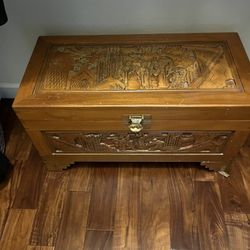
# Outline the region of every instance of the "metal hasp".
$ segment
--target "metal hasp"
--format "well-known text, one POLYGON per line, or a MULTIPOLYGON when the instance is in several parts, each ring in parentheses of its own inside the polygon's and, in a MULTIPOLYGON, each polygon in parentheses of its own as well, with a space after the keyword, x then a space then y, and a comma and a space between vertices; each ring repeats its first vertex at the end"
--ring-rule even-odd
POLYGON ((130 115, 129 118, 129 126, 128 126, 131 132, 136 133, 141 132, 139 131, 143 130, 143 125, 144 115, 130 115))

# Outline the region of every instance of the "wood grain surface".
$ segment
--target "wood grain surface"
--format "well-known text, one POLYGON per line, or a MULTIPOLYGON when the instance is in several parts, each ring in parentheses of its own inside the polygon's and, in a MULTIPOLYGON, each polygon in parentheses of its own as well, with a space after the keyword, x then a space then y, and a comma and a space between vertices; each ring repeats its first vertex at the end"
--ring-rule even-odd
MULTIPOLYGON (((194 223, 194 216, 195 218, 194 209, 194 181, 192 181, 193 172, 191 168, 182 167, 183 165, 178 164, 178 167, 174 168, 176 164, 166 164, 168 175, 166 176, 167 180, 167 184, 166 188, 169 194, 170 220, 170 230, 171 248, 176 249, 185 249, 194 248, 195 243, 193 237, 194 231, 193 233, 194 223)), ((192 164, 188 165, 192 167, 192 164)))
MULTIPOLYGON (((168 34, 136 35, 87 36, 54 36, 40 37, 35 48, 22 81, 21 86, 14 104, 15 108, 24 108, 25 106, 40 107, 42 102, 44 107, 55 106, 76 106, 74 107, 93 105, 97 106, 110 105, 114 106, 119 105, 131 106, 140 105, 163 105, 161 106, 170 105, 180 106, 191 105, 229 105, 233 104, 244 105, 249 104, 249 61, 238 34, 236 33, 201 33, 197 34, 168 34), (228 66, 223 63, 223 57, 217 56, 221 61, 220 65, 232 72, 233 76, 231 77, 238 86, 243 85, 244 92, 223 89, 212 91, 190 91, 186 94, 187 88, 182 91, 158 91, 156 99, 155 91, 143 91, 135 85, 144 85, 146 79, 151 76, 150 85, 157 83, 163 82, 160 76, 163 71, 157 64, 160 63, 163 68, 171 69, 169 73, 168 69, 163 79, 170 79, 170 84, 180 82, 185 85, 189 82, 182 79, 183 80, 176 80, 182 76, 184 70, 192 64, 192 69, 186 70, 193 75, 209 78, 206 73, 211 71, 207 64, 212 65, 216 64, 216 56, 210 56, 215 48, 207 49, 208 44, 213 43, 226 44, 224 52, 228 66), (133 82, 133 91, 109 91, 108 94, 103 91, 78 91, 71 91, 69 96, 68 91, 59 93, 63 86, 68 85, 66 88, 70 89, 71 81, 74 85, 86 87, 91 83, 88 73, 81 68, 86 68, 86 64, 90 56, 78 55, 72 48, 69 52, 74 58, 62 58, 60 54, 65 55, 66 50, 62 47, 51 59, 51 51, 62 44, 65 48, 78 43, 77 49, 85 45, 90 46, 96 45, 107 48, 108 46, 116 44, 116 48, 104 54, 111 54, 110 59, 113 64, 110 71, 109 55, 103 60, 95 73, 91 72, 91 78, 98 79, 98 75, 105 79, 109 79, 108 75, 114 71, 118 73, 118 78, 122 78, 122 82, 133 82), (148 60, 151 56, 150 49, 145 51, 138 49, 135 56, 131 56, 128 63, 118 62, 112 59, 117 58, 120 62, 120 57, 117 54, 117 47, 123 47, 127 45, 132 45, 138 48, 142 46, 149 46, 153 44, 165 44, 175 44, 203 44, 202 57, 200 54, 200 50, 196 48, 196 52, 192 55, 193 48, 189 48, 191 55, 187 53, 187 58, 192 58, 190 63, 183 63, 182 56, 186 53, 188 49, 182 49, 180 55, 171 55, 163 61, 159 60, 165 52, 163 49, 156 49, 152 51, 157 57, 155 65, 151 59, 149 67, 147 62, 143 65, 142 61, 148 60), (52 92, 37 93, 35 90, 39 88, 38 80, 43 82, 45 75, 51 75, 45 81, 51 90, 56 84, 56 91, 52 92), (49 66, 51 74, 47 74, 46 63, 53 58, 54 62, 49 66), (171 67, 171 59, 175 61, 176 56, 179 61, 174 63, 175 68, 171 67), (199 64, 203 64, 205 67, 198 67, 201 72, 195 72, 199 64), (69 72, 66 84, 65 79, 64 72, 69 72), (139 61, 135 60, 140 52, 142 55, 139 61), (146 74, 142 82, 137 79, 146 74), (57 78, 61 79, 53 84, 50 83, 57 78), (64 69, 60 70, 58 65, 63 65, 64 69), (177 71, 177 74, 168 75, 177 71), (143 55, 147 53, 146 59, 143 55), (149 74, 146 73, 150 67, 149 74), (208 70, 201 70, 208 67, 208 70), (75 67, 71 65, 76 63, 75 67), (198 63, 194 62, 198 59, 198 63), (104 69, 101 68, 105 65, 104 69)), ((93 67, 88 67, 87 71, 91 71, 99 64, 92 60, 93 67)), ((122 84, 114 83, 112 89, 113 90, 122 84)), ((214 75, 219 75, 218 69, 214 75)), ((151 89, 157 89, 160 87, 154 87, 151 89)), ((91 85, 91 89, 96 86, 91 85)), ((174 89, 184 89, 179 87, 174 89)), ((215 84, 209 84, 214 87, 215 84)), ((228 84, 232 87, 234 84, 228 84)))
POLYGON ((7 183, 3 183, 4 186, 1 187, 0 196, 0 235, 2 234, 4 227, 4 225, 6 222, 9 211, 10 207, 11 208, 15 198, 17 190, 20 184, 20 180, 22 175, 23 166, 22 162, 17 161, 16 163, 15 161, 15 169, 14 167, 11 175, 7 183))
POLYGON ((93 180, 93 176, 94 170, 91 166, 93 165, 89 165, 85 164, 85 167, 82 167, 82 164, 77 163, 71 170, 69 174, 68 191, 76 191, 91 192, 92 188, 93 180))
POLYGON ((31 245, 45 245, 52 246, 55 244, 57 235, 59 230, 60 222, 62 218, 63 208, 65 203, 65 199, 67 188, 67 181, 68 173, 62 172, 58 172, 54 173, 48 173, 44 182, 43 189, 41 190, 41 194, 40 203, 38 207, 33 227, 32 234, 30 240, 31 245))
POLYGON ((197 182, 195 184, 194 205, 195 205, 194 209, 195 213, 194 222, 196 229, 196 235, 197 239, 195 239, 196 245, 198 242, 197 249, 228 249, 228 237, 225 223, 223 209, 220 200, 220 194, 219 189, 217 183, 209 182, 197 182))
POLYGON ((224 211, 230 213, 237 212, 241 213, 250 214, 250 204, 248 198, 248 193, 250 192, 245 192, 246 188, 245 190, 244 182, 240 182, 238 181, 239 179, 243 180, 241 171, 239 171, 240 161, 242 159, 237 159, 233 164, 231 172, 232 173, 232 177, 227 180, 226 180, 220 176, 217 177, 220 190, 226 190, 229 192, 226 194, 223 192, 221 192, 221 200, 223 208, 224 211))
POLYGON ((60 226, 60 230, 59 230, 55 250, 68 249, 72 249, 79 250, 83 249, 85 235, 86 231, 86 227, 88 215, 90 198, 90 194, 85 192, 68 192, 67 195, 66 202, 63 213, 60 226))
POLYGON ((45 176, 46 172, 44 168, 42 163, 41 158, 34 147, 32 147, 28 160, 23 163, 23 173, 20 182, 20 184, 16 193, 14 201, 12 207, 15 208, 33 209, 37 208, 45 176))
POLYGON ((0 242, 1 249, 5 250, 20 249, 25 249, 28 244, 30 235, 32 230, 32 227, 36 211, 37 210, 31 209, 10 209, 6 223, 6 225, 2 236, 0 242))
POLYGON ((240 90, 242 86, 236 86, 239 84, 229 66, 233 64, 232 63, 226 42, 217 42, 169 43, 166 42, 147 44, 143 41, 139 44, 119 44, 114 41, 114 44, 110 45, 97 44, 93 45, 74 44, 66 45, 55 45, 50 47, 47 52, 46 58, 42 66, 43 70, 39 73, 37 84, 34 95, 40 92, 70 92, 77 91, 81 92, 88 91, 116 91, 139 90, 143 91, 162 90, 188 90, 192 89, 205 90, 215 90, 219 89, 240 90))
POLYGON ((128 165, 127 168, 124 168, 124 163, 119 170, 118 177, 117 196, 116 203, 115 220, 113 240, 113 245, 114 249, 138 249, 139 243, 139 232, 138 228, 140 227, 139 222, 139 206, 140 202, 138 198, 140 193, 139 186, 140 170, 131 164, 128 165))
POLYGON ((54 250, 54 247, 46 246, 29 246, 28 245, 27 250, 54 250))
POLYGON ((113 231, 106 231, 92 230, 88 230, 86 234, 85 241, 85 243, 83 249, 88 250, 97 249, 108 250, 112 249, 112 243, 113 231))
MULTIPOLYGON (((7 181, 1 184, 0 195, 0 250, 73 250, 77 249, 88 250, 116 250, 120 249, 163 250, 173 249, 178 250, 208 250, 246 250, 250 249, 250 228, 249 224, 250 212, 250 145, 246 144, 234 162, 230 177, 226 179, 216 173, 200 168, 198 163, 131 163, 78 163, 73 167, 65 171, 49 172, 43 170, 40 159, 23 129, 15 118, 12 122, 5 122, 14 126, 3 126, 8 135, 6 154, 14 167, 7 181)), ((11 117, 12 112, 8 105, 8 111, 11 117)))
POLYGON ((48 170, 62 170, 77 162, 96 161, 115 162, 119 161, 158 162, 160 157, 164 162, 201 162, 203 166, 215 171, 228 171, 231 161, 239 151, 250 131, 250 99, 249 62, 238 33, 225 33, 174 34, 87 36, 53 36, 39 37, 14 102, 13 107, 43 160, 48 170), (142 116, 140 123, 130 116, 142 116), (134 133, 140 127, 142 134, 134 133), (187 137, 186 132, 193 134, 187 137), (129 153, 135 153, 132 158, 129 153))
POLYGON ((94 171, 94 179, 92 192, 89 211, 87 227, 93 230, 97 229, 108 230, 112 230, 114 227, 114 216, 116 196, 117 182, 117 164, 107 164, 107 167, 103 168, 102 164, 98 164, 94 171), (102 215, 105 214, 105 216, 102 215))
POLYGON ((249 214, 247 215, 239 213, 225 213, 225 221, 227 229, 228 235, 229 245, 229 249, 249 249, 250 247, 250 242, 249 244, 250 238, 250 231, 249 218, 249 214))

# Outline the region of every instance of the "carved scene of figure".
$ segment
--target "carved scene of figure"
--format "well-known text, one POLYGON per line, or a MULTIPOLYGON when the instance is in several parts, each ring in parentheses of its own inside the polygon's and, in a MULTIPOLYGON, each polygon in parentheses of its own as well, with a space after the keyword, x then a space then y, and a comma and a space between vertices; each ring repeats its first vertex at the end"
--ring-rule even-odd
POLYGON ((226 88, 238 88, 234 83, 234 78, 231 71, 225 56, 224 47, 220 44, 217 45, 213 43, 202 46, 179 44, 175 45, 165 44, 127 45, 84 46, 73 46, 75 45, 53 47, 51 50, 51 60, 44 66, 45 76, 41 81, 40 89, 76 91, 107 90, 115 91, 122 90, 153 90, 174 89, 179 90, 183 89, 226 88))

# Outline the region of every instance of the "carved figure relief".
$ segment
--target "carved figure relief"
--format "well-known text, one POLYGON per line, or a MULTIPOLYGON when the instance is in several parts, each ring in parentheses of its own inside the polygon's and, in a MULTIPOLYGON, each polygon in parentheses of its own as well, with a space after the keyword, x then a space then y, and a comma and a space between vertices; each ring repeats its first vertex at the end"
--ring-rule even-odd
POLYGON ((231 135, 233 132, 167 132, 137 133, 139 134, 122 132, 120 133, 90 133, 74 132, 62 133, 46 132, 46 135, 50 142, 53 148, 53 151, 57 153, 78 152, 86 153, 117 152, 172 152, 185 152, 216 153, 223 152, 223 149, 231 135))
POLYGON ((154 90, 167 90, 218 89, 234 89, 238 87, 229 65, 226 55, 226 46, 222 43, 206 42, 208 43, 158 44, 145 44, 135 45, 131 44, 119 45, 61 45, 53 46, 49 49, 47 58, 44 64, 43 70, 40 75, 37 91, 99 91, 154 90))

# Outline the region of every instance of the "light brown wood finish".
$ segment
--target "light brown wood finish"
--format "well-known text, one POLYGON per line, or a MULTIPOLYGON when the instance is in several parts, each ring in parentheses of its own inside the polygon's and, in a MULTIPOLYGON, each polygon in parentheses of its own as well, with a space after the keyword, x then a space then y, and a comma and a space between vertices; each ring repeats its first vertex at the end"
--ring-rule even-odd
MULTIPOLYGON (((63 107, 43 107, 42 109, 38 107, 27 107, 20 110, 16 107, 16 112, 21 120, 26 121, 34 121, 38 120, 49 121, 55 121, 65 122, 65 112, 67 111, 69 119, 72 121, 92 121, 99 122, 103 121, 118 122, 126 124, 126 120, 131 111, 128 106, 126 107, 119 105, 117 105, 110 110, 110 107, 103 106, 96 109, 96 107, 77 107, 77 109, 73 107, 64 105, 63 107)), ((169 106, 165 105, 166 106, 150 106, 146 105, 136 106, 136 111, 140 114, 151 114, 153 119, 157 121, 172 120, 236 120, 249 120, 250 111, 249 111, 248 107, 237 107, 232 106, 226 107, 192 107, 180 105, 176 107, 169 106), (178 111, 178 117, 175 115, 178 111)))
MULTIPOLYGON (((221 123, 220 124, 221 120, 201 120, 197 123, 197 120, 191 120, 187 121, 183 120, 171 120, 167 121, 161 120, 162 121, 157 121, 150 125, 150 128, 145 128, 144 132, 145 131, 158 130, 183 131, 192 131, 199 123, 199 130, 211 131, 216 130, 235 130, 235 127, 242 131, 248 131, 249 127, 249 120, 228 120, 227 123, 221 123)), ((128 124, 124 124, 123 122, 114 122, 110 121, 96 122, 92 121, 80 122, 75 122, 72 128, 72 121, 65 121, 58 123, 58 121, 54 121, 49 123, 42 121, 33 121, 29 122, 24 122, 24 127, 31 126, 35 129, 39 129, 35 133, 39 133, 38 137, 43 137, 42 133, 38 131, 39 130, 59 131, 63 132, 77 130, 93 131, 97 132, 101 130, 104 131, 115 131, 113 132, 122 131, 128 131, 128 124)), ((44 138, 36 142, 42 144, 37 146, 38 151, 40 147, 46 148, 45 154, 49 152, 48 142, 44 143, 45 138, 44 138)), ((45 151, 40 150, 41 154, 43 155, 45 151)), ((29 136, 32 138, 34 136, 29 136)), ((29 129, 27 132, 29 133, 29 129)))
MULTIPOLYGON (((13 106, 17 114, 49 169, 58 170, 65 168, 78 161, 125 161, 126 156, 132 161, 142 161, 143 157, 147 161, 156 162, 159 156, 160 161, 200 161, 202 165, 217 171, 229 169, 231 160, 238 152, 245 140, 250 130, 250 95, 249 62, 239 37, 237 33, 213 33, 209 34, 167 34, 145 35, 81 36, 48 36, 39 38, 33 54, 24 76, 17 96, 13 106), (205 138, 205 133, 228 130, 236 134, 220 155, 208 154, 204 151, 202 155, 194 155, 191 150, 182 155, 171 154, 171 150, 163 157, 157 155, 158 151, 150 152, 144 157, 139 148, 134 152, 138 155, 130 158, 130 151, 114 155, 107 151, 100 152, 96 150, 87 153, 83 150, 80 155, 76 147, 70 156, 68 150, 53 152, 53 144, 48 137, 48 133, 55 132, 62 134, 68 131, 87 133, 91 131, 105 137, 104 132, 116 133, 129 132, 129 115, 142 115, 150 117, 150 121, 143 121, 143 133, 160 133, 164 131, 203 131, 205 138)), ((155 138, 149 142, 139 142, 149 146, 153 141, 158 145, 167 143, 163 140, 155 138)), ((130 139, 123 138, 123 145, 130 143, 130 139)), ((105 141, 95 144, 104 145, 105 141)), ((116 150, 122 152, 121 147, 116 150)), ((77 147, 84 146, 78 143, 77 147)))
POLYGON ((249 249, 250 247, 250 242, 249 244, 250 238, 250 237, 249 215, 245 215, 240 213, 225 213, 225 221, 227 229, 228 235, 229 244, 228 248, 231 249, 249 249))
MULTIPOLYGON (((242 154, 241 161, 239 161, 240 166, 241 174, 243 178, 244 188, 248 190, 250 190, 250 168, 248 168, 244 167, 250 159, 249 158, 250 152, 249 148, 244 147, 241 151, 241 156, 242 154)), ((247 195, 249 200, 250 200, 250 192, 247 192, 246 195, 247 195)))
POLYGON ((224 211, 230 213, 241 213, 250 214, 250 204, 247 196, 249 192, 244 192, 245 188, 244 183, 236 181, 243 178, 242 177, 241 171, 239 171, 238 167, 240 163, 238 162, 234 162, 233 164, 231 173, 233 174, 233 177, 226 180, 224 178, 220 178, 220 176, 217 177, 219 181, 219 186, 220 190, 228 190, 228 194, 226 195, 222 191, 221 200, 223 208, 224 211))
MULTIPOLYGON (((210 249, 245 250, 250 248, 249 208, 250 200, 249 193, 250 181, 249 177, 250 155, 250 147, 246 145, 234 163, 230 179, 225 179, 214 172, 199 168, 199 163, 93 163, 79 163, 77 168, 61 172, 45 172, 45 180, 36 186, 30 179, 29 171, 34 173, 34 165, 38 163, 39 158, 29 146, 18 146, 21 156, 28 155, 27 159, 22 162, 12 159, 16 156, 10 153, 10 160, 13 164, 13 172, 5 187, 0 190, 0 217, 2 228, 4 232, 0 237, 0 248, 4 250, 52 250, 60 246, 60 250, 71 249, 76 245, 82 250, 103 249, 148 249, 152 250, 167 249, 210 249), (31 192, 33 199, 27 199, 26 191, 30 187, 35 187, 36 192, 31 192), (16 207, 20 205, 21 209, 15 209, 11 208, 14 199, 16 207), (88 228, 87 222, 94 227, 88 228), (29 206, 35 209, 24 209, 29 206)), ((13 122, 14 130, 9 131, 10 136, 7 145, 9 152, 14 152, 16 144, 23 135, 24 131, 21 126, 13 138, 11 131, 16 131, 17 119, 13 122)))
POLYGON ((223 89, 227 91, 241 91, 242 87, 232 67, 230 69, 229 65, 232 59, 226 43, 220 42, 207 42, 201 43, 199 41, 191 43, 156 43, 148 44, 144 42, 140 44, 129 44, 89 45, 87 46, 70 44, 54 45, 48 49, 47 54, 48 60, 43 63, 42 70, 39 76, 36 88, 34 93, 59 92, 111 91, 138 90, 146 91, 159 90, 218 90, 223 89))
POLYGON ((201 42, 226 41, 236 64, 237 71, 243 76, 244 83, 244 89, 248 92, 247 82, 249 82, 248 69, 249 64, 248 59, 237 34, 235 33, 216 33, 214 34, 181 34, 137 35, 97 36, 71 36, 65 37, 61 36, 55 37, 41 37, 38 42, 35 52, 32 56, 30 63, 24 77, 22 86, 17 96, 15 107, 22 103, 24 106, 30 104, 41 106, 41 103, 46 106, 59 104, 64 106, 73 105, 81 106, 82 105, 100 105, 100 99, 103 105, 112 104, 116 103, 117 105, 128 104, 132 106, 141 103, 144 107, 148 104, 162 105, 163 103, 168 104, 179 105, 181 100, 184 100, 184 104, 196 104, 205 105, 211 102, 231 105, 234 103, 239 103, 249 102, 245 93, 236 94, 214 93, 199 92, 186 94, 177 92, 168 93, 166 98, 166 93, 160 93, 159 98, 155 99, 153 92, 145 93, 128 93, 130 94, 111 93, 106 97, 105 93, 86 93, 82 94, 76 93, 70 96, 63 94, 57 95, 58 98, 51 99, 49 95, 39 95, 32 99, 32 95, 35 84, 34 78, 38 75, 44 59, 46 49, 52 44, 79 44, 83 45, 94 44, 124 44, 129 43, 140 44, 144 43, 181 42, 192 42, 197 41, 201 42))
POLYGON ((28 245, 27 250, 54 250, 54 247, 44 246, 29 246, 28 245))

